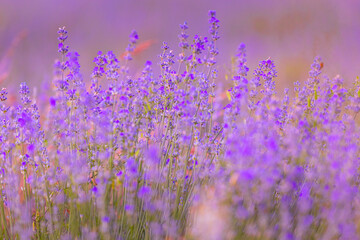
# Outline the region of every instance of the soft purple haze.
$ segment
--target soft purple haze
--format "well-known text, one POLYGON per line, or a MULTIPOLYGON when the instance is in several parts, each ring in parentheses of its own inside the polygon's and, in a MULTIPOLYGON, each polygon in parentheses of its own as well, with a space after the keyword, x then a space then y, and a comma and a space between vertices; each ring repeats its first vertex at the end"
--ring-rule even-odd
POLYGON ((148 40, 154 41, 152 45, 136 57, 136 65, 141 67, 146 60, 154 61, 163 41, 167 41, 171 47, 177 46, 177 26, 187 20, 190 27, 189 33, 205 34, 207 21, 199 16, 205 15, 209 9, 216 9, 222 25, 221 33, 222 37, 219 41, 220 52, 219 59, 224 63, 229 63, 234 51, 240 42, 246 43, 250 54, 249 66, 255 67, 258 61, 270 57, 274 60, 279 70, 279 82, 288 88, 294 80, 304 81, 307 77, 305 73, 314 56, 321 54, 328 74, 332 77, 336 74, 342 75, 346 82, 352 81, 358 74, 357 65, 360 61, 360 48, 358 41, 360 34, 360 3, 354 0, 344 1, 329 0, 281 1, 269 1, 261 0, 249 1, 239 0, 219 1, 209 0, 189 1, 134 1, 126 0, 118 1, 72 0, 56 1, 38 0, 29 2, 17 0, 1 0, 0 5, 0 57, 4 54, 14 38, 25 29, 27 37, 17 45, 13 60, 13 64, 6 85, 27 81, 32 86, 39 86, 42 81, 48 81, 51 77, 53 60, 56 56, 53 50, 56 44, 54 30, 64 25, 72 33, 71 44, 81 55, 80 60, 85 74, 91 75, 91 63, 88 59, 94 58, 98 50, 112 50, 117 54, 121 54, 126 46, 127 37, 132 29, 137 29, 141 42, 148 40))

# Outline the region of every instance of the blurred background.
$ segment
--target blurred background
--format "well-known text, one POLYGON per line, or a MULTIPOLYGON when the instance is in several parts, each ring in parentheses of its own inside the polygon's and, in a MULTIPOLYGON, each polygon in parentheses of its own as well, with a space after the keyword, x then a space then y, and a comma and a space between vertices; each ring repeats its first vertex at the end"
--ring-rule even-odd
POLYGON ((220 52, 218 59, 218 68, 230 68, 232 58, 235 54, 239 43, 244 42, 247 46, 248 59, 250 70, 254 69, 261 60, 271 57, 275 62, 278 72, 277 81, 280 87, 291 87, 295 80, 306 81, 313 58, 317 55, 322 56, 324 64, 323 71, 331 78, 339 74, 350 84, 360 72, 358 66, 360 62, 360 1, 316 0, 253 0, 249 1, 241 0, 158 0, 115 0, 111 1, 87 0, 63 0, 59 1, 39 0, 26 1, 14 0, 0 0, 0 87, 17 88, 19 82, 27 81, 31 87, 39 87, 42 83, 51 82, 54 59, 58 57, 57 48, 57 29, 65 25, 70 35, 67 42, 71 50, 78 51, 84 77, 89 78, 93 65, 93 59, 99 50, 105 51, 113 50, 119 57, 125 50, 131 30, 136 29, 139 34, 142 51, 134 57, 133 66, 136 71, 141 69, 147 59, 158 64, 158 56, 161 51, 162 41, 167 41, 172 49, 178 50, 179 24, 188 21, 190 37, 194 34, 207 35, 208 29, 208 10, 216 10, 220 23, 220 39, 218 45, 220 52))

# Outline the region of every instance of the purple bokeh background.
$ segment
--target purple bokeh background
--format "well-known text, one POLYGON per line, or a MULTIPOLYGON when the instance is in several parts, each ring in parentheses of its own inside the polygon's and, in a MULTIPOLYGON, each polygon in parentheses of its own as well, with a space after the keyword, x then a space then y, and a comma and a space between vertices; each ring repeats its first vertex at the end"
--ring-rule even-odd
POLYGON ((166 41, 177 52, 179 24, 187 21, 189 25, 189 34, 207 35, 208 25, 208 10, 216 10, 220 23, 220 31, 218 67, 224 69, 230 68, 230 63, 240 42, 247 44, 249 65, 251 70, 262 60, 271 57, 275 62, 279 74, 277 80, 280 86, 290 87, 295 80, 305 80, 314 57, 318 55, 322 56, 324 63, 324 70, 331 78, 340 73, 347 83, 353 81, 359 73, 360 53, 359 41, 360 37, 360 1, 314 0, 297 1, 291 0, 286 1, 280 0, 276 1, 258 0, 251 1, 239 0, 219 1, 211 0, 173 0, 151 1, 121 0, 116 1, 74 0, 51 1, 47 0, 22 1, 18 0, 1 0, 0 5, 0 58, 4 55, 15 37, 25 31, 26 35, 17 45, 11 60, 9 75, 0 85, 10 87, 17 87, 18 83, 25 81, 35 88, 45 81, 51 81, 54 59, 58 57, 57 50, 57 31, 59 26, 66 26, 69 33, 68 43, 71 49, 79 52, 82 68, 85 78, 90 75, 93 65, 92 61, 98 50, 106 51, 113 50, 118 56, 125 50, 131 30, 135 29, 139 32, 140 43, 149 40, 154 41, 151 46, 134 57, 133 71, 140 70, 147 59, 157 63, 162 41, 166 41))

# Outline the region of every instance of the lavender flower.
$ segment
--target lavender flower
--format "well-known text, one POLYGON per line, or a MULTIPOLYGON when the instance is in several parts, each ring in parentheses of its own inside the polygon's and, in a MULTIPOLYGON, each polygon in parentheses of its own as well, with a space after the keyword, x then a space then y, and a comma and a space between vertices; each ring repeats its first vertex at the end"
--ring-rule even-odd
POLYGON ((6 89, 7 88, 2 88, 2 90, 0 92, 0 101, 5 101, 7 98, 7 96, 6 96, 8 93, 6 89))

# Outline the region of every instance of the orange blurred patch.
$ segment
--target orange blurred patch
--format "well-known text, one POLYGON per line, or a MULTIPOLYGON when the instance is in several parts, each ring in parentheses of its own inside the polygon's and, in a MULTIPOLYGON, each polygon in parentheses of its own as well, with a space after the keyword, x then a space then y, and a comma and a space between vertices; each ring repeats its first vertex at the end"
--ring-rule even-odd
POLYGON ((1 58, 0 63, 0 83, 4 81, 8 76, 10 71, 10 66, 11 58, 13 55, 16 48, 21 41, 26 37, 27 33, 28 32, 24 30, 18 34, 13 40, 9 47, 6 51, 3 57, 1 58))
MULTIPOLYGON (((153 40, 146 40, 146 41, 139 43, 132 53, 133 56, 137 55, 144 51, 153 45, 154 45, 155 41, 153 40)), ((126 56, 128 52, 126 50, 125 52, 121 54, 120 58, 122 59, 126 56)))

